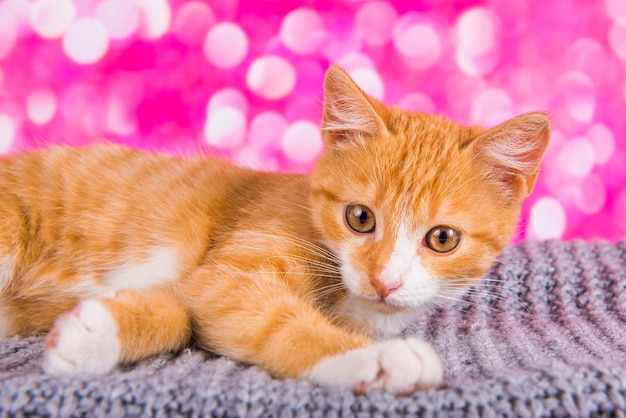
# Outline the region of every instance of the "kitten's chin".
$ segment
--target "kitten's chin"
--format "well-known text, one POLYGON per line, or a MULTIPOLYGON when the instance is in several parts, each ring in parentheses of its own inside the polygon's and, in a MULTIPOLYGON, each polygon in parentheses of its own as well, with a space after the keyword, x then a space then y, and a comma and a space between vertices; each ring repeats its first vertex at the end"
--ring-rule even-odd
POLYGON ((370 335, 376 339, 383 339, 393 337, 399 335, 416 320, 416 312, 414 308, 395 305, 385 301, 379 300, 373 300, 361 295, 351 293, 336 306, 336 315, 348 324, 355 329, 370 335))

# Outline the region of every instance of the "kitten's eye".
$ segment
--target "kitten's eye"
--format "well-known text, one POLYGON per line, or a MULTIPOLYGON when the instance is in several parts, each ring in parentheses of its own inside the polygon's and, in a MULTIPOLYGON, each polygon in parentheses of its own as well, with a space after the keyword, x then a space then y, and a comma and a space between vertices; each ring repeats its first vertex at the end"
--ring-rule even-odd
POLYGON ((361 233, 369 233, 374 231, 375 225, 375 218, 373 212, 365 206, 361 205, 348 205, 346 209, 346 220, 349 226, 355 231, 361 233))
POLYGON ((425 240, 428 247, 438 253, 446 253, 451 251, 456 248, 459 243, 461 236, 460 232, 447 226, 438 226, 433 228, 426 234, 426 238, 425 240))

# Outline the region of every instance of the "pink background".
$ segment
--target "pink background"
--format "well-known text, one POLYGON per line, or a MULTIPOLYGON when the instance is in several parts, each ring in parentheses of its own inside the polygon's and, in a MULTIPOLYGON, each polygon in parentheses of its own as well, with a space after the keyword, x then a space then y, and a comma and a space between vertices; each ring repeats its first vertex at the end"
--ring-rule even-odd
POLYGON ((626 57, 626 2, 622 0, 517 0, 309 1, 302 3, 290 1, 42 0, 0 0, 0 155, 53 143, 81 145, 102 138, 140 148, 186 154, 206 150, 247 166, 268 170, 304 171, 310 169, 322 149, 318 128, 323 74, 330 61, 342 64, 365 90, 388 103, 399 103, 407 109, 441 113, 462 122, 494 125, 517 114, 535 110, 547 110, 553 118, 554 134, 536 190, 526 204, 519 238, 607 239, 613 241, 626 237, 626 57))

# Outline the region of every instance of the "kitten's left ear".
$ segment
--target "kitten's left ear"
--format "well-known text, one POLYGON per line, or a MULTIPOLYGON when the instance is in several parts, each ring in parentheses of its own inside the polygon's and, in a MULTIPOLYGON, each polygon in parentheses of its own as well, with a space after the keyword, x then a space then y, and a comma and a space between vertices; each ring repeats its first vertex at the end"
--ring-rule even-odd
POLYGON ((483 161, 487 163, 488 177, 493 178, 516 196, 522 198, 528 196, 534 187, 542 159, 550 138, 551 130, 551 124, 546 114, 540 113, 531 113, 516 117, 497 126, 487 131, 474 140, 472 145, 483 161))

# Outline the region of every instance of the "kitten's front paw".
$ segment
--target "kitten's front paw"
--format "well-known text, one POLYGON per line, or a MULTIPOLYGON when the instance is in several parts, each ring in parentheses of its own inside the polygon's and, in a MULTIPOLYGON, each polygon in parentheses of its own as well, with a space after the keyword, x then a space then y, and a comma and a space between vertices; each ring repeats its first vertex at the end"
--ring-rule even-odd
POLYGON ((319 362, 313 369, 306 373, 304 377, 316 383, 327 386, 351 387, 355 392, 363 393, 370 389, 379 388, 394 394, 407 395, 417 390, 433 388, 441 384, 443 380, 443 368, 440 357, 429 344, 418 339, 411 338, 403 340, 399 339, 381 342, 368 347, 350 351, 344 354, 326 358, 319 362))
POLYGON ((79 304, 71 311, 58 318, 48 336, 44 357, 43 366, 46 372, 56 376, 79 375, 100 375, 111 371, 116 365, 119 358, 120 348, 117 336, 117 326, 114 319, 106 307, 100 302, 96 300, 88 300, 79 304))

